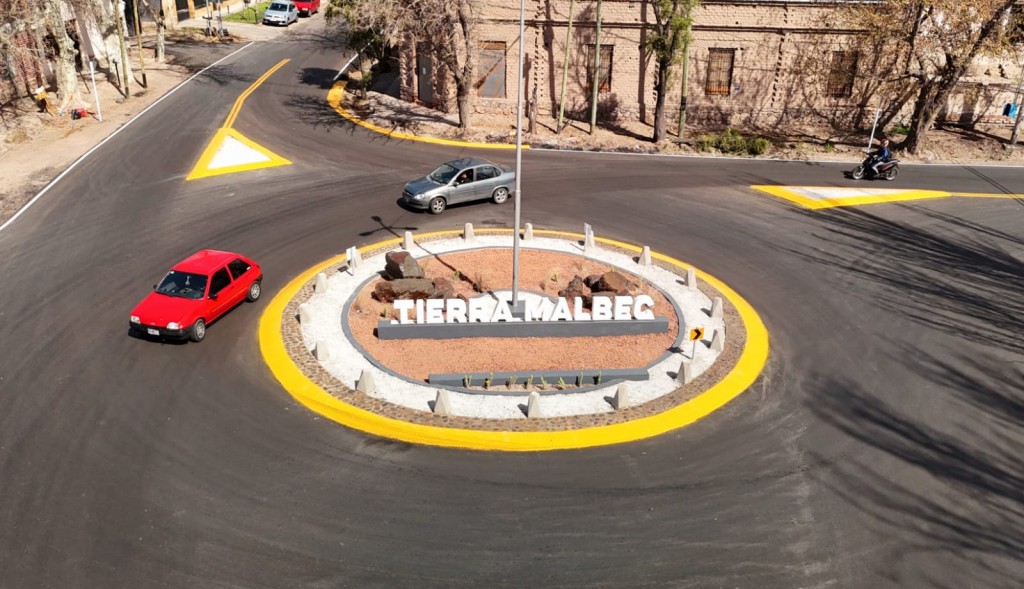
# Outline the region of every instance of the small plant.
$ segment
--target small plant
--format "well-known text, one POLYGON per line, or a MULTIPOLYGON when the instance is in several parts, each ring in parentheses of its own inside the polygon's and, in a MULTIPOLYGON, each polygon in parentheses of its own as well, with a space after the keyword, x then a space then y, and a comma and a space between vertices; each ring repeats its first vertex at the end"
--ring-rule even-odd
POLYGON ((491 372, 490 374, 489 372, 489 377, 484 380, 484 388, 486 389, 490 389, 492 381, 493 381, 493 372, 491 372))
POLYGON ((559 281, 561 269, 554 269, 550 277, 550 281, 553 282, 557 283, 559 281))
POLYGON ((729 128, 718 137, 718 149, 725 153, 739 153, 747 151, 747 143, 744 137, 736 130, 729 128))
POLYGON ((534 379, 534 378, 533 374, 529 375, 526 381, 525 388, 528 389, 532 388, 534 379))
POLYGON ((577 377, 576 382, 576 386, 578 387, 582 387, 584 382, 584 375, 583 371, 580 371, 577 377))
POLYGON ((472 376, 469 374, 465 374, 463 378, 463 384, 465 388, 469 388, 472 386, 473 380, 472 376))
POLYGON ((482 293, 487 291, 489 287, 488 281, 488 277, 482 272, 477 272, 474 279, 473 283, 474 289, 478 292, 482 293))
POLYGON ((507 386, 509 387, 507 388, 512 388, 515 386, 518 379, 516 375, 513 375, 509 377, 507 386))
POLYGON ((461 280, 461 275, 460 271, 456 270, 453 273, 453 278, 456 282, 457 281, 461 280))
POLYGON ((902 124, 898 124, 893 126, 890 130, 890 135, 900 135, 905 136, 909 134, 909 126, 902 124))
POLYGON ((548 388, 548 384, 546 380, 542 375, 540 378, 540 387, 542 390, 546 390, 548 388))
POLYGON ((751 155, 759 156, 767 152, 771 148, 771 143, 766 138, 760 137, 752 138, 747 141, 747 152, 751 155))
POLYGON ((831 153, 835 151, 835 145, 830 141, 826 141, 824 144, 824 151, 827 153, 831 153))
POLYGON ((717 147, 717 138, 712 135, 703 134, 696 137, 693 144, 696 149, 701 152, 709 152, 714 151, 717 147))
POLYGON ((602 382, 603 377, 602 372, 600 369, 595 377, 595 385, 600 385, 602 382))
POLYGON ((388 310, 387 305, 382 305, 380 311, 380 317, 385 318, 387 318, 388 314, 388 310))
POLYGON ((559 390, 563 390, 567 386, 563 378, 559 376, 558 380, 558 384, 557 386, 559 390))

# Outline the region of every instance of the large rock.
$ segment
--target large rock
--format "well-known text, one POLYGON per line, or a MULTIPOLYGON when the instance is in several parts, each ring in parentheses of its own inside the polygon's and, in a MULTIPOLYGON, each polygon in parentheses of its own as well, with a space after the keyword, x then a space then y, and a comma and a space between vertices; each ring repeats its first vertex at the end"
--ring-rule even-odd
POLYGON ((629 295, 636 286, 621 273, 614 271, 610 271, 601 275, 600 279, 591 287, 594 292, 612 292, 622 296, 629 295))
POLYGON ((589 290, 580 276, 576 275, 568 284, 565 289, 558 292, 558 296, 567 298, 571 300, 576 297, 589 298, 589 290))
POLYGON ((601 277, 600 275, 594 274, 593 275, 589 275, 584 279, 584 283, 588 288, 593 289, 595 288, 595 284, 597 284, 601 277))
POLYGON ((408 278, 378 282, 374 289, 373 297, 382 302, 389 303, 397 299, 425 299, 433 297, 435 290, 431 280, 420 278, 408 278))
POLYGON ((433 279, 434 293, 431 298, 446 299, 455 297, 455 291, 451 281, 444 277, 437 277, 433 279))
POLYGON ((585 306, 588 308, 593 308, 593 301, 599 298, 605 298, 610 300, 614 300, 618 293, 609 291, 597 291, 588 296, 586 302, 585 306))
POLYGON ((386 254, 385 258, 386 262, 385 269, 385 273, 389 279, 395 280, 402 279, 416 279, 424 277, 424 272, 422 268, 409 252, 405 251, 393 251, 386 254))

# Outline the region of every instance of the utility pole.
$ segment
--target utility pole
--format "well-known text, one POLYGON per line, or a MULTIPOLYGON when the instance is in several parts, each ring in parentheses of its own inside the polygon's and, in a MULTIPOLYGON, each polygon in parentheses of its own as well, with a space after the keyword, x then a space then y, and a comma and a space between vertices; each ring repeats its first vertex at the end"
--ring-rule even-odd
POLYGON ((600 77, 601 33, 601 16, 602 0, 598 0, 596 11, 596 25, 595 50, 591 111, 590 129, 589 134, 594 135, 596 128, 596 124, 599 88, 601 83, 600 77))
POLYGON ((575 0, 570 0, 568 15, 568 25, 566 37, 561 86, 559 105, 559 112, 556 127, 556 133, 560 134, 562 128, 565 106, 565 99, 567 83, 567 74, 571 52, 570 50, 572 43, 571 39, 573 22, 573 11, 575 0))

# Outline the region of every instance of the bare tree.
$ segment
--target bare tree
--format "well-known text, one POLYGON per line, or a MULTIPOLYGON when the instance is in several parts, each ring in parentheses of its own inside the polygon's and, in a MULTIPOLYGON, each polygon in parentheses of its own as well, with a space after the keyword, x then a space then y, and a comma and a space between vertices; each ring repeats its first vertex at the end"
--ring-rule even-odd
POLYGON ((673 67, 680 64, 686 47, 690 42, 689 33, 692 22, 692 10, 699 5, 699 0, 649 0, 654 18, 654 23, 648 39, 648 49, 653 52, 656 66, 655 77, 656 100, 655 104, 653 141, 658 142, 667 137, 666 102, 673 67))
POLYGON ((62 111, 80 100, 75 65, 76 52, 73 41, 68 34, 67 28, 62 9, 63 0, 43 0, 42 9, 47 29, 55 40, 58 50, 58 60, 56 73, 59 102, 58 111, 62 111))
POLYGON ((469 128, 472 110, 473 86, 476 67, 476 50, 475 27, 478 8, 475 0, 333 0, 324 14, 331 18, 339 16, 345 19, 355 32, 370 30, 393 47, 408 39, 429 41, 434 54, 440 63, 450 74, 455 87, 460 129, 464 131, 469 128))
POLYGON ((983 54, 995 54, 1005 50, 1007 46, 1002 43, 1008 12, 1018 0, 884 0, 877 2, 856 3, 848 12, 848 16, 857 27, 866 31, 866 38, 895 53, 906 52, 906 63, 901 78, 915 84, 916 91, 908 136, 901 147, 912 153, 919 153, 926 144, 927 135, 955 87, 965 75, 975 58, 983 54))

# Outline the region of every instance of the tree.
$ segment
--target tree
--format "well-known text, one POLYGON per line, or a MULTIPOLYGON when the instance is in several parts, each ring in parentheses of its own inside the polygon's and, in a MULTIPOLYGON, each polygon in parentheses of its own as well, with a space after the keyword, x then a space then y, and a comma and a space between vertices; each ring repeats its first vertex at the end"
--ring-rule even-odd
POLYGON ((469 128, 472 109, 473 87, 476 64, 475 15, 478 11, 475 0, 332 0, 325 14, 328 18, 343 17, 351 28, 353 34, 369 31, 393 47, 407 40, 428 40, 438 61, 451 75, 455 86, 460 129, 464 131, 469 128))
POLYGON ((699 4, 699 0, 650 0, 654 22, 647 45, 654 56, 656 68, 655 73, 655 87, 656 97, 654 119, 654 131, 653 140, 657 142, 662 141, 667 135, 666 101, 673 67, 680 64, 686 48, 690 42, 689 33, 692 22, 692 10, 699 4))
POLYGON ((955 87, 965 75, 975 58, 984 54, 996 54, 1007 49, 1003 41, 1009 10, 1019 0, 884 0, 876 2, 858 3, 848 11, 853 24, 866 31, 865 38, 868 43, 906 57, 903 71, 896 74, 897 80, 912 83, 916 92, 908 135, 901 147, 911 153, 918 154, 925 145, 928 134, 955 87))
POLYGON ((68 34, 62 8, 63 0, 45 0, 42 7, 47 29, 55 40, 58 49, 56 73, 59 102, 58 111, 62 111, 80 100, 75 67, 76 52, 73 45, 73 41, 68 34))

